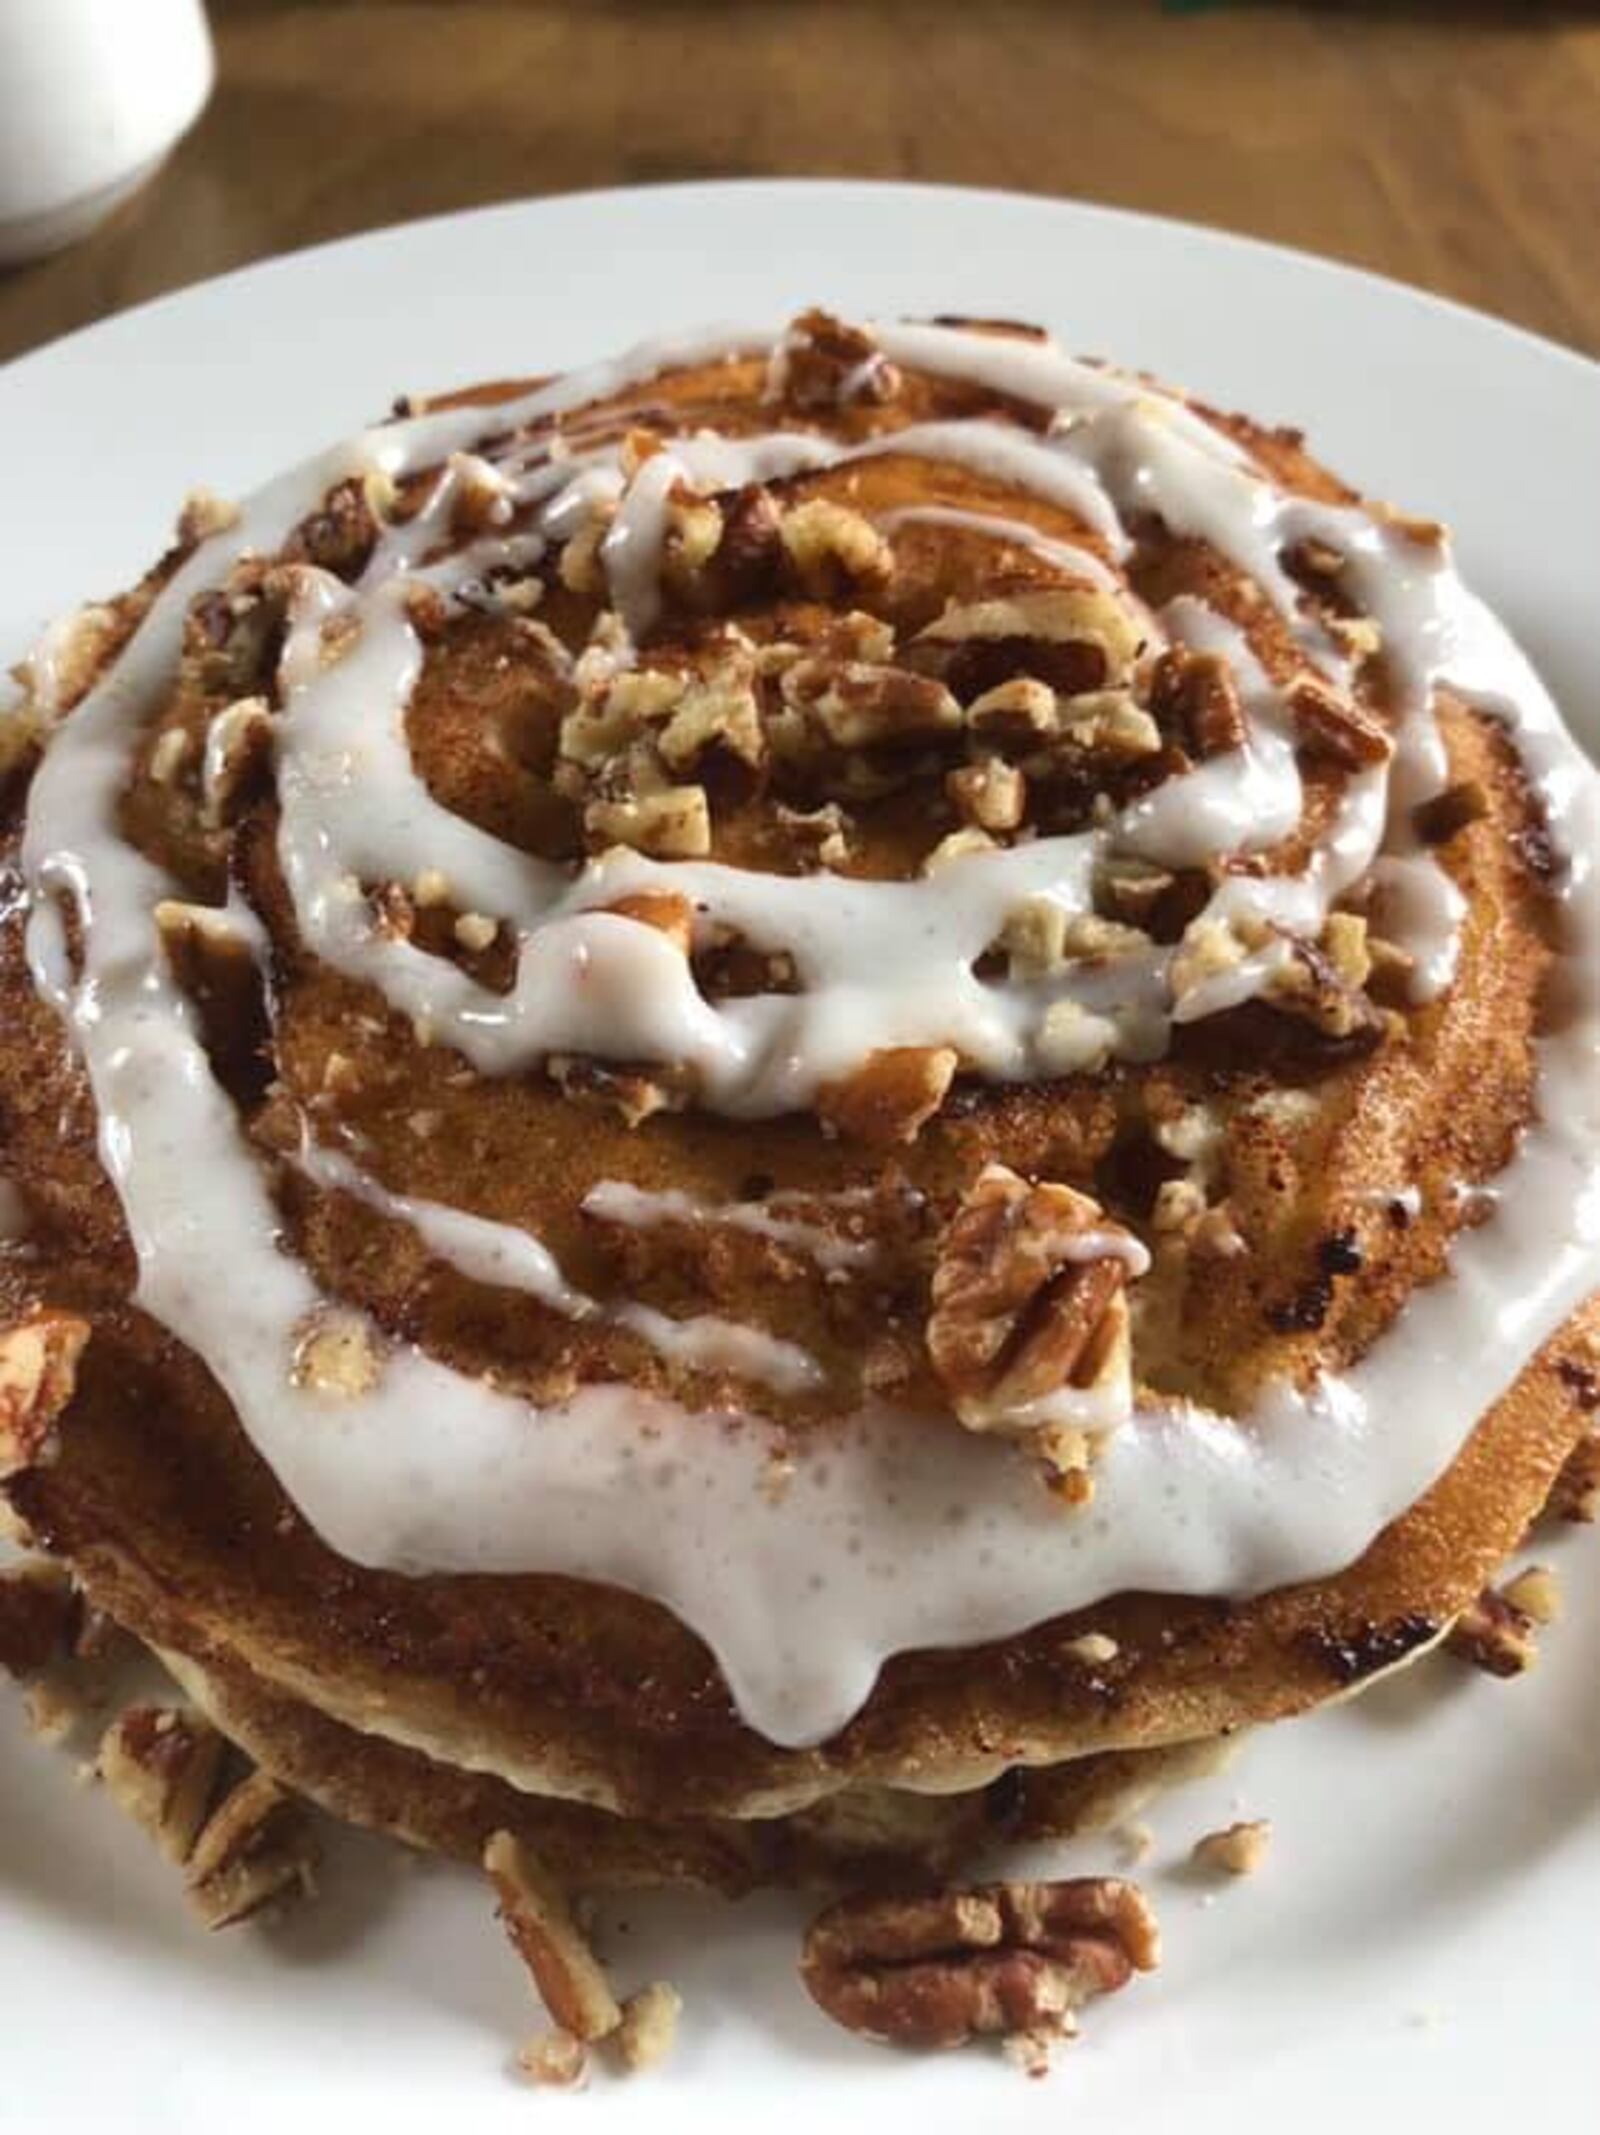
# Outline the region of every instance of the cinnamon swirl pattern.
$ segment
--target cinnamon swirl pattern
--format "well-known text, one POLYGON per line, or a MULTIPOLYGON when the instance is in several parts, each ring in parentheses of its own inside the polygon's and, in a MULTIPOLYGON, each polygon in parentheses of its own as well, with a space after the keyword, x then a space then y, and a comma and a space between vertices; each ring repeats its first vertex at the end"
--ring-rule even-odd
POLYGON ((1358 498, 1279 432, 1012 330, 958 322, 853 326, 811 312, 782 332, 685 335, 532 388, 490 388, 368 429, 234 509, 200 499, 141 588, 58 625, 28 663, 6 731, 0 1127, 31 1235, 0 1252, 10 1498, 102 1603, 271 1742, 290 1712, 497 1786, 653 1817, 778 1817, 855 1786, 973 1790, 1009 1768, 1187 1738, 1308 1704, 1438 1636, 1520 1534, 1583 1428, 1560 1369, 1591 1337, 1600 1259, 1597 785, 1528 664, 1457 574, 1444 530, 1358 498))

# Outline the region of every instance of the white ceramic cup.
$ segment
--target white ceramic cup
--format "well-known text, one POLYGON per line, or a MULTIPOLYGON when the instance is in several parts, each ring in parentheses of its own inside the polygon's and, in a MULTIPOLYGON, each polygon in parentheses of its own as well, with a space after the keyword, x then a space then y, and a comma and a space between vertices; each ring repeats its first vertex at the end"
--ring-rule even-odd
POLYGON ((0 0, 0 265, 42 255, 76 240, 147 180, 205 105, 215 76, 212 48, 201 0, 0 0))

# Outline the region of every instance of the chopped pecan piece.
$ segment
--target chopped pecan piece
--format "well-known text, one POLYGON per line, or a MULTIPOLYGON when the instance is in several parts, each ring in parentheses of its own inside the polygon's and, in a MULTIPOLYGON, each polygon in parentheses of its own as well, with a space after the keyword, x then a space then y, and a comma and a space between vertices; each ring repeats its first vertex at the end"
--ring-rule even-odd
POLYGON ((667 1982, 655 1982, 629 1998, 624 2004, 616 2041, 624 2066, 636 2072, 658 2064, 670 2055, 676 2042, 677 2027, 682 2005, 678 1992, 667 1982))
POLYGON ((290 1371, 293 1383, 329 1400, 352 1400, 370 1391, 381 1377, 383 1360, 374 1329, 363 1314, 339 1307, 323 1306, 311 1313, 299 1331, 290 1371))
MULTIPOLYGON (((943 1234, 934 1271, 926 1339, 931 1361, 961 1420, 969 1429, 1035 1433, 1047 1458, 1055 1458, 1050 1397, 1093 1388, 1130 1401, 1126 1281, 1146 1264, 1142 1248, 1089 1197, 1057 1182, 1031 1184, 1003 1165, 990 1164, 970 1188, 943 1234)), ((1081 1431, 1063 1433, 1063 1449, 1081 1463, 1081 1431)))
POLYGON ((925 856, 922 867, 923 874, 931 877, 953 863, 998 850, 996 842, 990 834, 974 825, 967 825, 947 835, 925 856))
POLYGON ((167 1857, 180 1865, 189 1860, 213 1797, 226 1746, 222 1735, 200 1715, 187 1709, 138 1704, 123 1711, 101 1738, 96 1767, 113 1801, 150 1834, 167 1857))
POLYGON ((858 512, 826 498, 811 498, 782 513, 780 535, 783 553, 804 591, 816 598, 834 598, 854 587, 882 587, 888 585, 894 570, 893 551, 883 534, 858 512))
POLYGON ((540 2087, 562 2089, 580 2089, 587 2079, 589 2056, 584 2042, 565 2030, 553 2029, 530 2039, 517 2052, 517 2067, 529 2081, 540 2087))
POLYGON ((1555 1571, 1548 1567, 1533 1564, 1508 1581, 1502 1590, 1504 1601, 1526 1614, 1535 1625, 1546 1627, 1558 1621, 1563 1607, 1561 1588, 1555 1571))
POLYGON ((319 508, 300 521, 284 547, 284 555, 293 560, 306 562, 352 583, 359 576, 372 556, 379 530, 362 478, 352 476, 328 489, 319 508))
POLYGON ((590 801, 584 812, 585 833, 596 843, 626 845, 649 856, 664 859, 704 858, 711 850, 710 811, 705 789, 699 785, 684 785, 614 800, 590 801))
POLYGON ((1062 704, 1061 741, 1076 755, 1106 758, 1116 762, 1134 762, 1158 753, 1162 747, 1159 729, 1150 714, 1138 705, 1131 692, 1125 689, 1106 689, 1080 694, 1062 704))
POLYGON ((686 493, 674 494, 668 504, 662 556, 663 581, 677 592, 693 592, 721 545, 724 526, 721 510, 713 500, 686 493))
POLYGON ((1335 912, 1326 921, 1321 943, 1322 950, 1334 972, 1343 984, 1358 989, 1366 984, 1372 969, 1372 955, 1368 943, 1368 929, 1366 919, 1356 914, 1335 912))
POLYGON ((1023 821, 1026 804, 1026 781, 1021 771, 997 758, 988 758, 959 768, 946 775, 946 790, 950 800, 965 821, 990 833, 1016 830, 1023 821))
POLYGON ((558 573, 562 586, 576 594, 599 598, 606 591, 607 578, 602 557, 602 549, 614 511, 614 507, 600 507, 575 531, 562 548, 558 563, 558 573))
POLYGON ((1127 604, 1103 588, 1081 585, 1027 586, 974 602, 953 603, 920 633, 919 644, 948 649, 950 685, 966 698, 989 696, 997 685, 1019 676, 1040 680, 1069 697, 1115 685, 1125 679, 1144 642, 1144 631, 1127 604))
POLYGON ((77 1363, 90 1334, 87 1322, 69 1314, 41 1308, 0 1333, 0 1478, 47 1460, 52 1454, 54 1426, 74 1393, 77 1363))
POLYGON ((1118 857, 1104 863, 1096 884, 1097 901, 1109 916, 1122 923, 1146 929, 1152 924, 1159 904, 1173 889, 1177 878, 1169 871, 1139 860, 1118 857))
POLYGON ((590 2042, 609 2036, 621 2026, 624 2016, 591 1949, 574 1921, 565 1896, 526 1846, 505 1830, 491 1835, 482 1862, 499 1898, 498 1911, 515 1950, 525 1965, 554 2022, 577 2040, 590 2042))
POLYGON ((1353 771, 1383 763, 1392 755, 1393 743, 1389 734, 1368 712, 1309 673, 1298 678, 1286 691, 1288 708, 1303 747, 1311 754, 1324 756, 1346 769, 1353 771))
POLYGON ((200 486, 189 492, 183 500, 176 527, 177 542, 183 546, 195 546, 221 532, 228 531, 240 523, 241 507, 200 486))
MULTIPOLYGON (((1327 1039, 1345 1044, 1376 1042, 1384 1028, 1380 1014, 1359 987, 1346 981, 1328 955, 1304 942, 1294 940, 1290 957, 1269 973, 1262 996, 1271 1007, 1302 1022, 1327 1039)), ((1350 945, 1347 938, 1343 946, 1348 955, 1350 945)))
POLYGON ((1430 799, 1417 805, 1412 812, 1412 821, 1418 836, 1426 845, 1445 844, 1463 829, 1488 816, 1490 804, 1488 792, 1479 780, 1469 779, 1452 785, 1430 799))
POLYGON ((731 601, 753 598, 771 581, 783 550, 781 531, 782 515, 770 491, 761 485, 749 485, 720 500, 724 526, 716 557, 716 572, 731 601))
POLYGON ((905 1047, 875 1051, 847 1076, 820 1086, 815 1105, 820 1117, 838 1131, 860 1141, 881 1145, 913 1142, 944 1101, 960 1059, 953 1049, 938 1047, 905 1047))
POLYGON ((765 756, 765 741, 748 658, 735 657, 714 666, 708 673, 689 677, 658 738, 657 745, 662 760, 674 774, 686 773, 714 754, 755 770, 765 756))
POLYGON ((600 677, 562 721, 559 740, 560 755, 566 761, 590 768, 601 767, 672 714, 681 701, 691 678, 682 671, 657 669, 629 669, 619 674, 600 677))
POLYGON ((1055 733, 1060 723, 1056 692, 1047 682, 1031 675, 1017 675, 983 692, 967 706, 966 719, 973 730, 988 739, 1025 747, 1055 733))
POLYGON ((873 335, 864 328, 843 321, 815 307, 796 317, 778 346, 769 375, 769 395, 798 410, 808 412, 828 411, 855 404, 883 405, 900 390, 900 373, 883 353, 873 335))
POLYGON ((275 1902, 313 1893, 317 1849, 301 1803, 265 1773, 256 1772, 233 1788, 202 1827, 189 1853, 185 1879, 189 1900, 208 1928, 217 1929, 243 1921, 275 1902))
POLYGON ((962 713, 955 699, 940 681, 896 667, 856 661, 834 662, 817 658, 800 660, 784 672, 780 686, 785 702, 802 708, 817 721, 831 742, 844 749, 863 748, 930 739, 961 727, 962 713))
POLYGON ((1008 914, 998 942, 1011 958, 1014 972, 1031 977, 1041 976, 1069 961, 1103 960, 1150 947, 1149 937, 1138 929, 1091 913, 1068 912, 1055 899, 1037 893, 1024 899, 1008 914))
POLYGON ((548 1055, 546 1070, 570 1101, 617 1111, 631 1129, 659 1112, 681 1110, 689 1098, 685 1079, 664 1068, 647 1073, 637 1068, 605 1063, 583 1056, 548 1055))
POLYGON ((1535 1618, 1506 1595, 1488 1586, 1457 1619, 1445 1642, 1447 1650, 1497 1678, 1508 1679, 1526 1671, 1537 1659, 1535 1618))
POLYGON ((1190 754, 1200 760, 1243 747, 1249 736, 1232 669, 1222 655, 1175 647, 1158 659, 1152 679, 1149 704, 1159 722, 1174 729, 1190 754))
POLYGON ((1193 1847, 1192 1858, 1196 1865, 1241 1878, 1256 1873, 1264 1861, 1271 1839, 1271 1825, 1266 1819, 1249 1822, 1237 1822, 1226 1828, 1206 1834, 1193 1847))
POLYGON ((1159 1961, 1159 1935, 1148 1903, 1132 1883, 1109 1877, 1056 1882, 991 1884, 922 1896, 848 1899, 821 1914, 806 1934, 801 1961, 801 1978, 821 2010, 846 2029, 874 2041, 929 2049, 958 2046, 978 2037, 1064 2036, 1073 2031, 1076 2011, 1092 1998, 1124 1987, 1135 1970, 1150 1971, 1159 1961))
POLYGON ((16 1678, 32 1676, 72 1650, 83 1620, 83 1604, 65 1568, 47 1560, 33 1560, 0 1568, 0 1666, 16 1678))
POLYGON ((192 751, 192 737, 184 726, 171 726, 162 731, 151 748, 148 763, 149 776, 156 785, 172 785, 181 773, 192 751))
POLYGON ((445 475, 450 484, 449 515, 451 535, 463 540, 508 523, 515 514, 515 493, 512 486, 493 464, 474 452, 451 453, 445 475))

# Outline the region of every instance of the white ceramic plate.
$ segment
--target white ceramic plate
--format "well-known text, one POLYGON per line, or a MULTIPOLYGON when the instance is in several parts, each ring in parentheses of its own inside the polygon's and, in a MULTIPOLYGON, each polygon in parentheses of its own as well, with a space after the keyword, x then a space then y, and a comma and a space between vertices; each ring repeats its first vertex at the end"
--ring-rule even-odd
MULTIPOLYGON (((1237 2135, 1293 2113, 1300 2135, 1446 2112, 1459 2135, 1592 2100, 1600 1936, 1600 1539, 1575 1529, 1540 1546, 1565 1579, 1570 1611, 1534 1677, 1504 1687, 1440 1660, 1344 1709, 1255 1738, 1231 1773, 1157 1805, 1158 1847, 1145 1872, 1167 1929, 1165 1970, 1096 2010, 1051 2082, 1033 2085, 982 2054, 922 2063, 855 2045, 815 2015, 793 1976, 798 1903, 649 1900, 611 1909, 604 1938, 622 1983, 671 1976, 687 2003, 678 2056, 648 2081, 601 2081, 569 2108, 526 2094, 507 2069, 535 2014, 475 1879, 357 1840, 335 1846, 324 1901, 278 1929, 205 1939, 187 1920, 171 1875, 105 1800, 67 1784, 69 1762, 26 1738, 14 1708, 0 1712, 0 2126, 189 2131, 321 2128, 352 2112, 393 2135, 449 2124, 522 2129, 542 2107, 660 2134, 752 2116, 767 2130, 914 2119, 926 2129, 1070 2125, 1237 2135), (1263 1874, 1213 1896, 1181 1869, 1193 1838, 1238 1814, 1270 1816, 1276 1836, 1263 1874)), ((1468 572, 1522 636, 1581 733, 1600 740, 1594 499, 1600 495, 1600 369, 1485 318, 1344 268, 1176 224, 1022 197, 889 186, 766 184, 592 195, 419 224, 268 264, 110 321, 0 372, 0 454, 9 534, 0 582, 0 667, 56 608, 127 581, 161 547, 182 492, 199 481, 231 494, 386 407, 394 392, 559 367, 660 328, 721 317, 762 321, 819 300, 845 312, 963 312, 1039 319, 1076 347, 1147 367, 1257 415, 1303 423, 1331 463, 1369 490, 1453 522, 1468 572)), ((1112 1866, 1104 1841, 1068 1853, 1072 1866, 1112 1866)))

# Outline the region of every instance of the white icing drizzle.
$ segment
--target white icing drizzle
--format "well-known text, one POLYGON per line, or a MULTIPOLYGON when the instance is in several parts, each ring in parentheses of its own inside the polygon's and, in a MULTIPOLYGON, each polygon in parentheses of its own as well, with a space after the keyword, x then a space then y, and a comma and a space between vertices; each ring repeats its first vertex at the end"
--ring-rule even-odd
MULTIPOLYGON (((336 481, 402 475, 472 453, 497 466, 497 441, 682 364, 768 349, 771 337, 714 332, 646 346, 497 408, 459 409, 362 436, 270 486, 175 574, 114 666, 56 733, 33 782, 23 848, 34 981, 65 1019, 94 1087, 102 1153, 139 1259, 138 1301, 208 1364, 287 1491, 330 1544, 358 1562, 415 1570, 549 1571, 611 1581, 660 1598, 710 1644, 750 1725, 782 1744, 821 1739, 859 1708, 887 1654, 998 1637, 1126 1587, 1242 1596, 1344 1567, 1450 1464, 1472 1424, 1600 1275, 1600 914, 1596 783, 1533 674, 1448 561, 1362 513, 1284 496, 1214 427, 1170 397, 1035 345, 929 327, 886 327, 879 338, 890 359, 973 379, 1058 412, 1048 437, 990 422, 930 424, 847 451, 820 440, 673 440, 679 465, 717 481, 897 450, 996 474, 1067 507, 1121 555, 1125 513, 1156 510, 1252 571, 1322 665, 1336 671, 1277 559, 1286 542, 1314 536, 1342 549, 1352 590, 1380 623, 1402 704, 1395 764, 1351 781, 1339 819, 1302 878, 1230 878, 1213 910, 1256 910, 1302 929, 1371 867, 1410 928, 1424 984, 1448 984, 1455 918, 1409 838, 1407 813, 1447 775, 1429 701, 1442 683, 1503 715, 1568 862, 1560 984, 1540 1054, 1539 1118, 1498 1186, 1492 1220, 1456 1239, 1450 1270, 1344 1378, 1271 1393, 1240 1423, 1148 1401, 1106 1442, 1092 1509, 1065 1518, 1020 1460, 940 1419, 873 1411, 848 1419, 780 1494, 768 1490, 774 1433, 604 1385, 543 1411, 406 1347, 389 1350, 377 1386, 341 1401, 290 1382, 293 1347, 323 1300, 305 1269, 279 1249, 277 1213, 158 946, 151 914, 173 885, 119 837, 117 810, 144 723, 176 668, 185 608, 246 550, 268 555, 336 481), (83 920, 82 969, 70 967, 58 897, 83 920)), ((403 603, 407 576, 424 575, 447 468, 415 533, 385 538, 360 588, 301 571, 275 718, 281 856, 302 933, 318 956, 369 981, 487 1071, 508 1073, 548 1049, 688 1061, 710 1106, 747 1115, 787 1109, 872 1048, 938 1039, 991 1077, 1035 1073, 1048 1006, 1075 998, 1129 1058, 1160 1052, 1172 1014, 1163 956, 1143 953, 1031 983, 980 984, 970 966, 1025 893, 1084 910, 1096 861, 1119 849, 1170 860, 1252 849, 1297 798, 1280 707, 1235 643, 1250 735, 1236 762, 1201 766, 1168 808, 1139 805, 1092 831, 956 861, 918 884, 768 878, 608 854, 571 881, 440 809, 410 768, 403 718, 421 654, 403 603), (513 926, 520 962, 511 995, 488 994, 447 963, 374 935, 363 884, 440 867, 464 902, 513 926), (801 993, 708 1005, 664 937, 595 907, 659 883, 795 961, 801 993), (323 665, 322 625, 350 613, 361 629, 344 656, 323 665)), ((557 538, 601 502, 624 501, 606 561, 639 629, 650 610, 660 495, 567 453, 540 455, 535 438, 503 455, 514 503, 548 501, 535 537, 557 538)), ((537 1239, 410 1197, 385 1210, 466 1273, 543 1298, 575 1297, 537 1239)), ((1165 626, 1195 644, 1221 625, 1175 602, 1165 626)), ((735 1341, 740 1372, 772 1367, 735 1341)), ((699 1341, 678 1321, 655 1338, 699 1341)))
POLYGON ((650 1191, 624 1181, 602 1180, 588 1191, 581 1205, 587 1214, 642 1230, 669 1223, 741 1230, 798 1251, 826 1270, 865 1265, 877 1257, 876 1241, 843 1236, 817 1223, 777 1214, 770 1203, 740 1202, 705 1203, 677 1189, 650 1191))
POLYGON ((602 1319, 639 1336, 658 1353, 690 1369, 733 1372, 788 1394, 816 1392, 826 1383, 821 1366, 802 1347, 712 1314, 678 1319, 634 1301, 604 1304, 571 1285, 546 1245, 526 1230, 433 1201, 387 1191, 339 1152, 307 1143, 295 1158, 296 1167, 321 1186, 351 1195, 382 1216, 413 1231, 429 1253, 476 1283, 521 1291, 568 1319, 602 1319))

